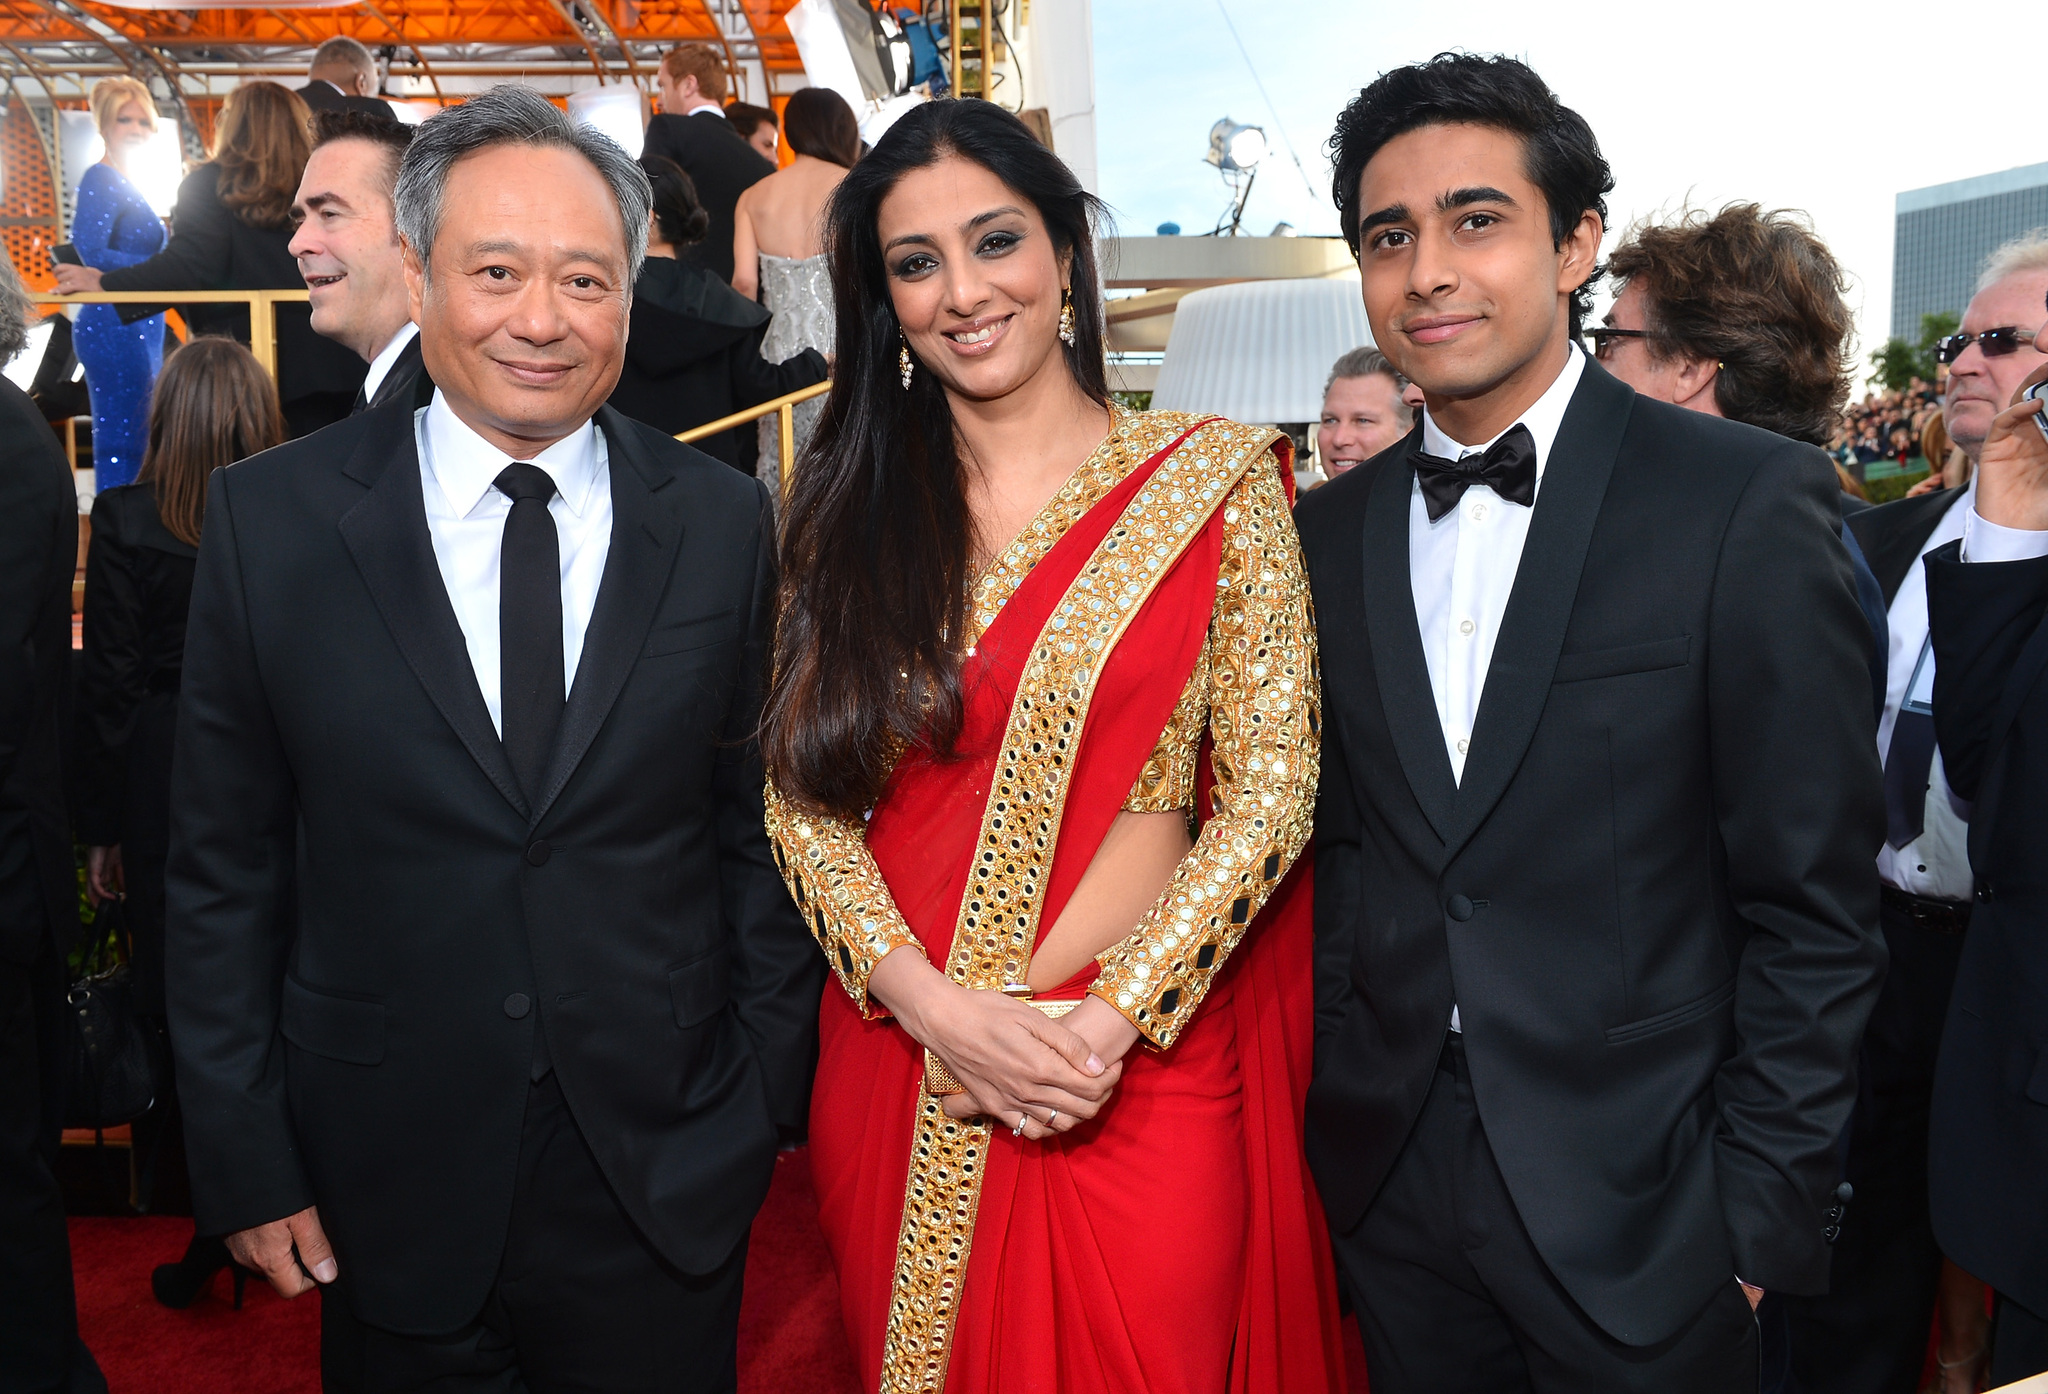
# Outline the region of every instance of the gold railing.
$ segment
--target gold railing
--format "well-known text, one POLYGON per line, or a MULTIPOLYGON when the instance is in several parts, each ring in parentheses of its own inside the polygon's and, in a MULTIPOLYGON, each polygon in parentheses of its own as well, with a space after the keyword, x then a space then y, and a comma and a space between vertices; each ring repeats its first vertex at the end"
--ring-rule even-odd
POLYGON ((82 292, 74 295, 36 294, 30 298, 36 305, 131 304, 171 305, 241 303, 250 306, 250 351, 273 380, 277 375, 275 305, 284 302, 306 303, 310 295, 302 288, 293 290, 283 289, 206 291, 184 291, 82 292))
POLYGON ((779 478, 781 492, 786 492, 790 484, 794 459, 794 408, 797 404, 823 394, 830 389, 831 379, 821 382, 675 435, 678 441, 690 443, 775 413, 779 424, 779 478))

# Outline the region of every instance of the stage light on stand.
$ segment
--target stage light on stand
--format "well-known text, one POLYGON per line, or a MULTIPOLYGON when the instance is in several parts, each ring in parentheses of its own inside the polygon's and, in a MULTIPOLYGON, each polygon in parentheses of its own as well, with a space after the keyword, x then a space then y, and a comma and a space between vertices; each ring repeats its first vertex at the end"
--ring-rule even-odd
POLYGON ((1205 161, 1216 167, 1232 191, 1232 202, 1210 235, 1234 235, 1238 233, 1245 205, 1258 168, 1269 151, 1263 127, 1236 122, 1227 116, 1212 125, 1205 161))

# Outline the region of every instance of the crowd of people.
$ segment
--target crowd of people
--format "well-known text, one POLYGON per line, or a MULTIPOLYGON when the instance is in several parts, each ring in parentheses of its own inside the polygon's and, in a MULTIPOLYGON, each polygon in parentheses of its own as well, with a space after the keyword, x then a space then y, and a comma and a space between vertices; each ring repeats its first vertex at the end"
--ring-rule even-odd
MULTIPOLYGON (((74 838, 94 901, 123 905, 139 1006, 176 1058, 148 1131, 185 1156, 199 1238, 154 1275, 158 1301, 189 1305, 223 1268, 320 1302, 325 1387, 731 1391, 750 1226, 780 1145, 807 1143, 848 1341, 865 1387, 1311 1394, 1343 1388, 1339 1302, 1355 1310, 1375 1391, 1916 1391, 1932 1322, 1942 1394, 2048 1373, 2042 727, 2048 720, 2048 439, 2022 389, 2048 376, 2048 243, 2026 238, 1994 254, 1941 358, 1947 376, 1853 411, 1844 274, 1803 217, 1744 203, 1633 226, 1600 264, 1611 176, 1593 131, 1522 62, 1453 53, 1376 76, 1337 118, 1332 193, 1376 341, 1332 365, 1318 437, 1327 483, 1298 498, 1290 441, 1270 427, 1116 406, 1107 390, 1095 199, 1018 118, 985 101, 921 103, 864 152, 843 101, 802 94, 766 124, 797 153, 779 173, 730 115, 716 58, 683 46, 638 160, 521 86, 497 87, 411 128, 390 120, 346 52, 319 97, 249 83, 159 251, 109 215, 135 264, 71 279, 226 277, 284 251, 313 294, 304 330, 349 371, 265 374, 228 324, 168 354, 147 398, 135 477, 95 500, 77 673, 68 643, 76 502, 52 434, 23 393, 0 383, 0 1138, 0 1366, 24 1389, 92 1390, 53 1175, 54 1021, 77 928, 74 838), (1962 476, 1881 508, 1856 497, 1839 452, 1850 429, 1927 436, 1936 409, 1962 476), (674 423, 826 379, 788 491, 749 432, 682 446, 674 423)), ((28 302, 0 271, 0 354, 24 341, 28 302)), ((147 93, 119 87, 102 120, 145 127, 147 93)))
MULTIPOLYGON (((1941 397, 1938 388, 1916 376, 1904 388, 1866 394, 1860 401, 1851 403, 1841 412, 1841 420, 1827 442, 1829 456, 1852 471, 1879 460, 1890 460, 1903 467, 1916 458, 1926 459, 1926 429, 1941 411, 1941 397)), ((1930 462, 1938 469, 1940 460, 1930 462)))

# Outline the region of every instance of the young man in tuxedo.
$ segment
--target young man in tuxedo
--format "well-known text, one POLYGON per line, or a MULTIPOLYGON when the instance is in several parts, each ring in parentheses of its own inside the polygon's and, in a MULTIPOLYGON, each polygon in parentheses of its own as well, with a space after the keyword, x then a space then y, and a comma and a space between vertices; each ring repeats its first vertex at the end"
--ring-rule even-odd
POLYGON ((528 90, 506 85, 435 117, 407 149, 396 196, 411 304, 434 394, 427 406, 397 400, 214 475, 188 627, 169 872, 169 988, 198 1224, 289 1296, 323 1283, 323 1366, 328 1390, 731 1390, 747 1229, 769 1182, 778 1136, 803 1122, 822 967, 774 866, 764 832, 756 729, 774 584, 770 500, 760 483, 602 406, 619 374, 652 194, 636 163, 528 90))
POLYGON ((1884 963, 1870 863, 1884 827, 1863 619, 1836 523, 1834 474, 1819 451, 1760 430, 1636 397, 1574 346, 1612 182, 1589 128, 1518 61, 1446 55, 1381 76, 1344 111, 1333 139, 1336 204, 1358 255, 1376 344, 1426 397, 1418 431, 1305 500, 1298 515, 1316 599, 1324 681, 1324 760, 1317 828, 1318 1042, 1307 1139, 1380 1394, 1587 1390, 1724 1391, 1756 1386, 1754 1304, 1763 1290, 1822 1291, 1838 1209, 1836 1141, 1853 1099, 1852 1060, 1884 963))
POLYGON ((705 44, 684 44, 665 54, 657 77, 663 111, 648 123, 642 155, 670 158, 687 173, 710 220, 703 240, 681 252, 683 259, 713 271, 729 283, 734 273, 735 211, 740 195, 776 168, 733 129, 722 107, 727 91, 726 71, 718 51, 705 44))
POLYGON ((352 349, 370 365, 351 414, 400 398, 410 400, 421 376, 420 349, 405 282, 403 251, 396 225, 395 189, 399 168, 415 129, 394 120, 352 111, 329 111, 315 115, 313 147, 291 211, 297 226, 289 247, 308 286, 313 330, 352 349))

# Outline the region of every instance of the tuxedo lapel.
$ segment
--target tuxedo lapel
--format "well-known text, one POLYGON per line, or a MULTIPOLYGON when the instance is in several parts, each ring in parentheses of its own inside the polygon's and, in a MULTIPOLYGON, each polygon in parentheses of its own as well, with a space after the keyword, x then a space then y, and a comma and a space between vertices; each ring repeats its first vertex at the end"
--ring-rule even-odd
POLYGON ((613 512, 612 532, 604 572, 560 726, 543 793, 532 814, 536 824, 547 813, 596 737, 633 668, 666 589, 684 531, 678 514, 682 493, 671 470, 663 468, 641 446, 630 423, 607 406, 596 417, 607 443, 613 512))
POLYGON ((1894 599, 1905 577, 1909 574, 1927 540, 1960 496, 1954 490, 1945 490, 1937 493, 1899 501, 1852 515, 1847 523, 1863 552, 1887 605, 1894 599))
POLYGON ((1539 494, 1486 679, 1446 841, 1448 856, 1455 856, 1499 800, 1524 756, 1546 703, 1575 600, 1590 541, 1633 404, 1634 392, 1589 362, 1564 417, 1543 474, 1539 494))
POLYGON ((1403 448, 1392 449, 1373 480, 1365 512, 1363 547, 1364 613, 1381 706, 1405 775, 1422 810, 1439 837, 1448 839, 1456 788, 1421 641, 1410 570, 1409 519, 1414 477, 1413 455, 1420 449, 1421 430, 1417 427, 1403 448))
POLYGON ((393 403, 365 414, 373 419, 343 471, 370 488, 366 496, 339 520, 343 538, 396 644, 427 693, 489 779, 523 815, 528 809, 478 686, 467 645, 446 590, 425 518, 420 470, 410 405, 393 403))

